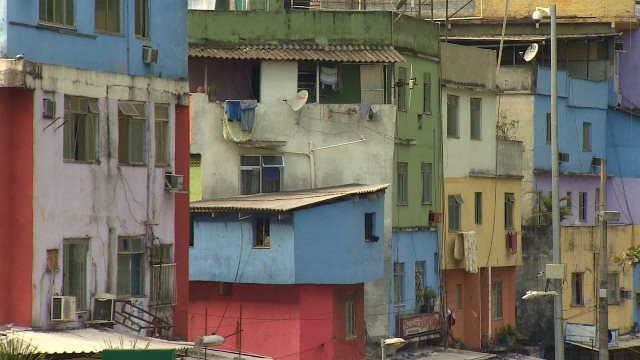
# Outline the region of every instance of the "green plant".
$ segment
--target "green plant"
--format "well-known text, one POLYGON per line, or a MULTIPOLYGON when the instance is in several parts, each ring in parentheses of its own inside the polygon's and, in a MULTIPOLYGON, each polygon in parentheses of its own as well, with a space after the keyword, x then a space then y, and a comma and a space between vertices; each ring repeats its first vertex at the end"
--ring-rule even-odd
POLYGON ((210 99, 210 100, 215 99, 216 96, 218 91, 217 85, 213 82, 210 82, 207 88, 207 93, 210 99))
POLYGON ((438 293, 430 286, 426 286, 418 295, 418 302, 420 303, 422 312, 433 312, 435 304, 438 297, 438 293))
POLYGON ((44 354, 38 352, 37 347, 31 344, 31 342, 19 337, 7 336, 0 339, 0 360, 41 360, 45 358, 44 354))
POLYGON ((514 138, 519 124, 519 119, 510 119, 504 111, 501 111, 498 117, 496 124, 496 138, 500 140, 510 140, 514 138))
POLYGON ((613 256, 613 263, 620 264, 624 267, 628 267, 626 266, 632 267, 640 262, 640 245, 632 246, 628 248, 619 256, 613 256))
MULTIPOLYGON (((539 219, 538 224, 551 224, 552 220, 552 196, 550 192, 546 195, 541 191, 533 191, 532 193, 536 196, 537 200, 537 208, 534 208, 532 214, 539 219)), ((572 215, 572 211, 571 207, 568 203, 570 199, 568 196, 564 196, 559 199, 560 205, 559 209, 560 211, 560 219, 561 221, 567 218, 572 215)))
POLYGON ((508 324, 499 329, 498 334, 498 343, 506 345, 514 345, 519 337, 519 333, 516 327, 508 324))

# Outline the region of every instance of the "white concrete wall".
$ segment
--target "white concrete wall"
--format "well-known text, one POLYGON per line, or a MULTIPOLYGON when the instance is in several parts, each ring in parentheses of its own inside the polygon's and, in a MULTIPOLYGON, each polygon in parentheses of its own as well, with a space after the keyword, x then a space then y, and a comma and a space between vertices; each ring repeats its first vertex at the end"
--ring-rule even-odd
MULTIPOLYGON (((174 110, 180 94, 188 91, 186 82, 153 79, 42 65, 42 78, 28 78, 29 87, 35 88, 34 105, 34 217, 33 326, 38 327, 55 327, 50 321, 50 296, 63 294, 63 239, 80 237, 90 239, 87 275, 88 304, 92 305, 92 299, 97 293, 116 293, 117 236, 144 235, 147 227, 163 243, 174 243, 174 194, 164 189, 164 173, 173 169, 153 166, 155 146, 153 121, 149 121, 147 138, 150 166, 120 166, 117 161, 118 147, 118 100, 146 101, 148 119, 153 119, 154 103, 170 103, 170 163, 174 165, 174 110), (98 122, 98 162, 90 164, 65 162, 63 156, 64 94, 98 98, 101 115, 98 122), (42 91, 54 92, 58 120, 42 119, 42 91), (46 272, 46 249, 59 249, 58 262, 60 270, 56 272, 46 272)), ((145 295, 150 293, 150 270, 147 256, 145 274, 145 295)), ((78 323, 65 323, 64 326, 78 326, 78 323)), ((151 247, 151 236, 145 245, 151 247)))
POLYGON ((442 87, 442 102, 441 106, 443 133, 443 160, 444 164, 443 171, 445 177, 463 177, 473 173, 495 174, 496 168, 496 138, 495 134, 496 114, 496 100, 495 93, 487 91, 477 91, 452 87, 442 87), (447 138, 447 98, 448 94, 459 96, 459 138, 447 138), (470 97, 482 99, 481 141, 470 139, 470 97))

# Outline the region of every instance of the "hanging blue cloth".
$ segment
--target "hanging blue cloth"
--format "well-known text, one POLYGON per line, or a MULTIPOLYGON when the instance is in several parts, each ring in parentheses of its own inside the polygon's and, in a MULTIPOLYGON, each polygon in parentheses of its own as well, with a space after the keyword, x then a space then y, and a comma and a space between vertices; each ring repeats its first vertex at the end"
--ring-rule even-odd
POLYGON ((238 120, 237 121, 241 120, 241 114, 240 101, 233 101, 227 100, 226 102, 226 106, 227 120, 231 122, 234 121, 238 120))
POLYGON ((253 127, 255 119, 255 112, 257 104, 257 100, 241 100, 240 103, 241 114, 240 118, 241 124, 241 130, 246 131, 251 131, 253 127))

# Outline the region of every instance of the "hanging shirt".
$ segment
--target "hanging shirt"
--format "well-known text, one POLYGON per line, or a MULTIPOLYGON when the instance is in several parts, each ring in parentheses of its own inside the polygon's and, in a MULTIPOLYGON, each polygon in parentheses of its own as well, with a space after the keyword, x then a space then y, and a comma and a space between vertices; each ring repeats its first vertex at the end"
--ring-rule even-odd
POLYGON ((226 109, 227 119, 228 121, 232 121, 241 120, 241 114, 240 101, 236 101, 228 100, 226 102, 226 109))
POLYGON ((255 121, 255 112, 257 105, 257 100, 242 100, 239 105, 240 111, 241 130, 246 131, 251 131, 255 121))

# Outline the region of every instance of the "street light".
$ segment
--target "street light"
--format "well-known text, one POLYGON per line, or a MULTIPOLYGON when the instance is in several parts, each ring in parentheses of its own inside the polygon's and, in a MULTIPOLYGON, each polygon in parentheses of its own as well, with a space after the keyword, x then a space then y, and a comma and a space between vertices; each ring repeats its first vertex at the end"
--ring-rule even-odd
POLYGON ((223 337, 219 335, 210 335, 206 336, 200 336, 198 339, 197 343, 198 347, 197 354, 197 359, 200 360, 200 353, 202 349, 203 345, 213 345, 215 346, 220 345, 224 343, 224 337, 223 337))
MULTIPOLYGON (((559 196, 559 164, 557 106, 557 58, 556 5, 552 4, 547 8, 537 6, 532 15, 533 20, 539 25, 543 17, 543 13, 547 13, 550 17, 551 37, 551 107, 550 111, 551 139, 551 173, 552 207, 552 224, 553 264, 561 264, 560 231, 559 196)), ((564 359, 564 345, 563 326, 562 303, 562 280, 555 280, 555 289, 557 289, 557 294, 554 298, 554 335, 555 359, 564 359)))

